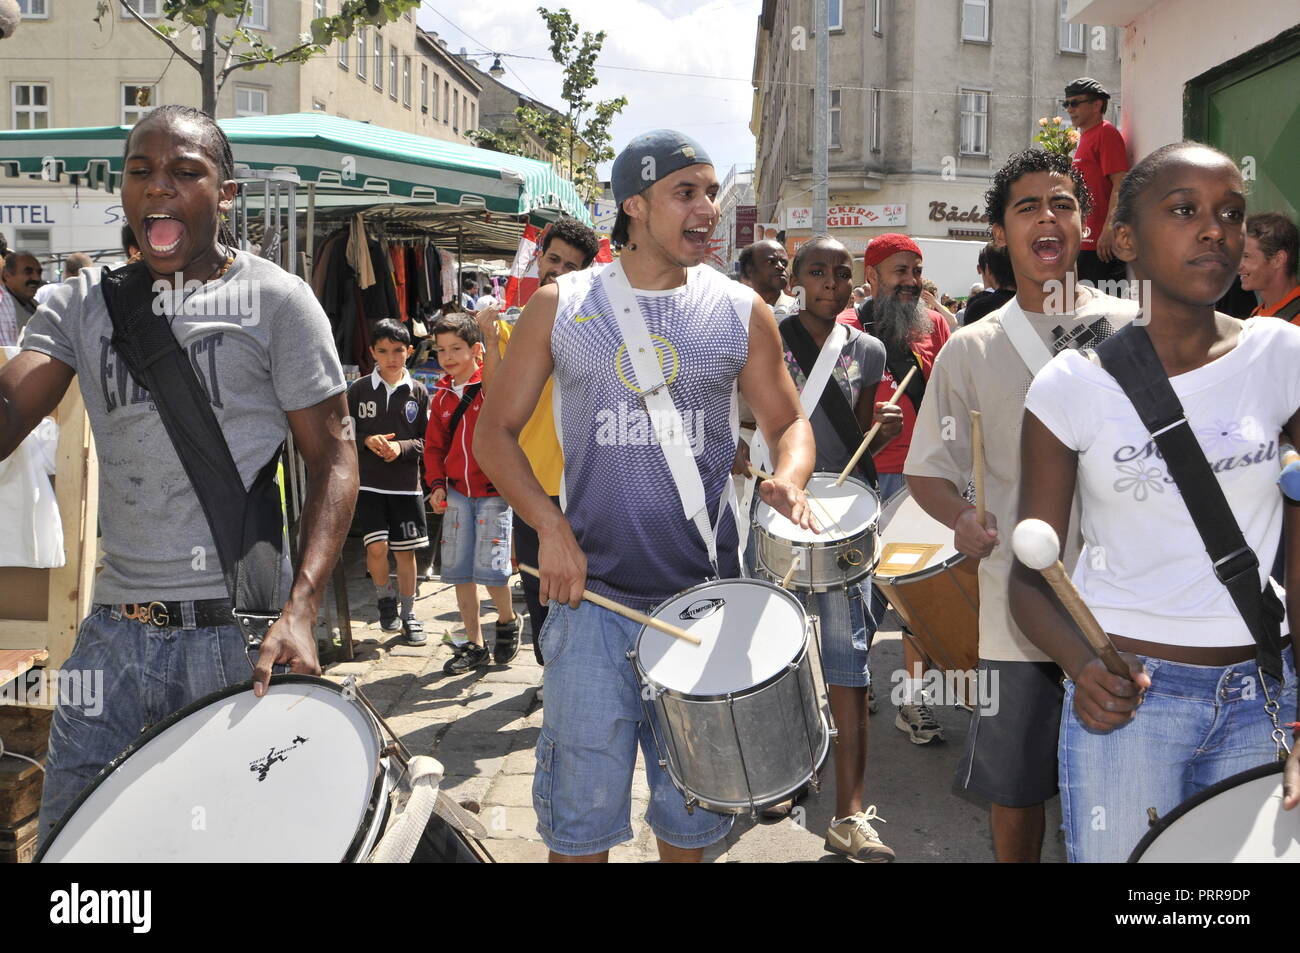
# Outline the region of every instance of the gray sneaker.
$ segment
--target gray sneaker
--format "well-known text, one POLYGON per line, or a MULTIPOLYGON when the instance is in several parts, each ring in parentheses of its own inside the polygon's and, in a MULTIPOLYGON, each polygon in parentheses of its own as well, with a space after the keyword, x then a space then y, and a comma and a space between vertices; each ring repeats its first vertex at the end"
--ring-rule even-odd
POLYGON ((402 620, 402 628, 406 643, 412 646, 421 646, 427 644, 427 638, 424 632, 422 623, 414 617, 411 617, 406 619, 402 620))
POLYGON ((377 598, 377 605, 381 629, 387 633, 395 633, 402 630, 402 625, 398 609, 398 601, 396 597, 377 598))
POLYGON ((923 703, 912 705, 900 705, 895 720, 895 726, 907 735, 913 744, 922 745, 944 740, 943 728, 937 723, 929 706, 923 703))

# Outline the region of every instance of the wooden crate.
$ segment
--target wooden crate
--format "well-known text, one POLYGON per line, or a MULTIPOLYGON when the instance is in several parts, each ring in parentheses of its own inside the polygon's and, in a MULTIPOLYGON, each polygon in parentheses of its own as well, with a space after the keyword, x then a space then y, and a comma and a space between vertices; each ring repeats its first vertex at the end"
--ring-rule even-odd
POLYGON ((5 751, 37 758, 43 756, 48 746, 48 737, 53 709, 11 705, 0 705, 0 735, 5 751))
POLYGON ((6 756, 0 758, 0 828, 14 827, 38 812, 43 789, 44 773, 42 768, 22 759, 6 756))
POLYGON ((21 863, 31 863, 37 850, 38 816, 34 814, 18 824, 11 827, 0 827, 0 864, 21 863))

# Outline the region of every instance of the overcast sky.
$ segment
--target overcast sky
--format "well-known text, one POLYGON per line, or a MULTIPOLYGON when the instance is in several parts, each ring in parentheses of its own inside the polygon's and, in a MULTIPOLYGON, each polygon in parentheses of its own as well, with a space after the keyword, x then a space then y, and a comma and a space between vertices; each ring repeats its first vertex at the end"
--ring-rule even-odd
MULTIPOLYGON (((754 164, 755 141, 748 127, 752 98, 752 64, 760 0, 558 0, 491 0, 481 3, 455 4, 442 0, 425 0, 418 17, 421 27, 439 33, 455 53, 463 46, 473 54, 486 50, 502 54, 507 73, 502 82, 563 111, 561 67, 549 57, 549 35, 536 7, 567 8, 584 31, 608 33, 598 64, 599 84, 592 93, 595 100, 626 96, 630 103, 612 127, 615 152, 635 134, 657 128, 675 128, 696 139, 709 152, 721 180, 733 164, 746 169, 754 164)), ((491 65, 490 55, 480 58, 484 70, 491 65)), ((602 178, 608 178, 608 164, 600 169, 602 178)))

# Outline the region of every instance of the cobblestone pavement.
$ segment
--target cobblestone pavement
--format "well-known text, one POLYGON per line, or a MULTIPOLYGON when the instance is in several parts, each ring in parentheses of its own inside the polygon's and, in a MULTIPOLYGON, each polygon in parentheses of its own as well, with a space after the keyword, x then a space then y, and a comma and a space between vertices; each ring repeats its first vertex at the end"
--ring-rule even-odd
MULTIPOLYGON (((356 659, 327 666, 325 675, 339 681, 352 674, 412 753, 434 755, 445 767, 443 787, 459 801, 476 801, 489 836, 486 847, 500 862, 541 862, 548 854, 538 835, 531 797, 535 746, 543 720, 538 696, 543 671, 535 662, 526 620, 523 647, 510 666, 493 666, 460 676, 448 676, 441 670, 451 651, 438 640, 458 622, 453 586, 422 580, 415 608, 430 638, 427 647, 410 647, 379 629, 372 587, 358 540, 351 540, 345 552, 356 659)), ((893 727, 894 707, 889 701, 890 675, 901 666, 901 644, 897 630, 878 633, 871 658, 880 710, 873 718, 866 794, 886 822, 876 826, 883 840, 897 851, 899 861, 926 862, 990 861, 992 857, 986 809, 954 796, 950 791, 953 769, 965 738, 970 715, 956 708, 936 708, 948 742, 917 747, 893 727)), ((738 816, 731 835, 705 853, 711 862, 847 862, 825 853, 822 845, 834 807, 833 775, 828 761, 821 791, 804 799, 791 819, 771 823, 738 816)), ((657 859, 654 838, 643 820, 648 794, 642 768, 638 765, 633 786, 632 840, 611 850, 611 862, 643 862, 657 859)), ((1055 801, 1050 807, 1044 860, 1063 861, 1063 849, 1054 833, 1060 822, 1055 801)), ((481 588, 484 629, 490 634, 495 615, 481 588)), ((527 620, 521 597, 514 606, 527 620)))

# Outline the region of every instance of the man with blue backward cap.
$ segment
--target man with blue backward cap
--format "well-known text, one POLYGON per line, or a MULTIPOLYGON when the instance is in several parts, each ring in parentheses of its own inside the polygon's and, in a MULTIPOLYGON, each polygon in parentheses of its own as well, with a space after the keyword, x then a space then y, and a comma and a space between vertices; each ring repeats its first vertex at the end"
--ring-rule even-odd
POLYGON ((783 350, 772 312, 756 293, 702 263, 719 216, 717 175, 703 147, 677 132, 660 129, 633 139, 613 162, 613 190, 620 207, 612 236, 622 255, 610 265, 565 275, 534 293, 516 326, 513 342, 497 375, 511 384, 488 393, 475 434, 475 457, 499 491, 539 536, 540 596, 551 608, 539 637, 546 661, 544 722, 537 745, 533 797, 539 830, 553 861, 607 861, 610 848, 631 838, 631 789, 638 745, 644 753, 650 797, 646 813, 663 861, 700 861, 704 848, 727 835, 732 817, 687 806, 661 764, 654 737, 666 737, 646 704, 627 653, 635 649, 641 625, 581 599, 584 588, 644 612, 709 579, 740 576, 738 506, 732 498, 730 473, 738 437, 737 386, 749 403, 775 457, 775 477, 761 487, 763 499, 800 526, 813 525, 803 488, 816 460, 812 434, 783 361, 783 350), (537 482, 517 441, 549 376, 553 376, 556 422, 564 457, 562 508, 555 506, 537 482), (661 426, 666 412, 674 427, 661 426))

